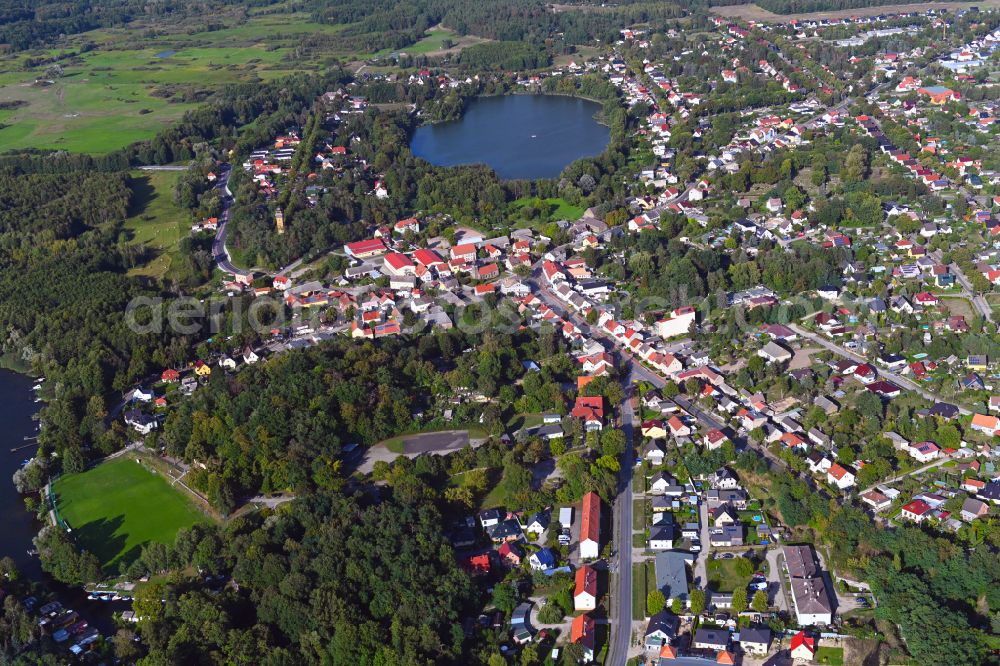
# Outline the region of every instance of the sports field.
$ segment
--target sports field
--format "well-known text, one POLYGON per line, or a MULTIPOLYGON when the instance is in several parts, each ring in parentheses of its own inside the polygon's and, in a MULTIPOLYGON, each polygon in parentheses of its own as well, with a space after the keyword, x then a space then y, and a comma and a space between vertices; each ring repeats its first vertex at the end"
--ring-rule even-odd
POLYGON ((81 473, 63 476, 53 483, 53 488, 59 513, 72 530, 73 536, 82 547, 94 553, 108 572, 134 561, 143 545, 152 541, 172 544, 178 530, 208 520, 188 499, 157 473, 148 470, 129 456, 123 456, 81 473))

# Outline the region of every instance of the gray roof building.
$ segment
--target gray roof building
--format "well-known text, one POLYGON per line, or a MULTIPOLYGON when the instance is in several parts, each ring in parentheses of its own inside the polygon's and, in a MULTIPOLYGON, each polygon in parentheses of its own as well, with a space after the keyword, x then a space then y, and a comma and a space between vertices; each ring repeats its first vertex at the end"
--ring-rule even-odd
POLYGON ((693 561, 694 557, 688 553, 672 552, 656 554, 655 563, 656 585, 664 594, 668 601, 677 598, 687 603, 689 592, 687 569, 687 563, 693 561))

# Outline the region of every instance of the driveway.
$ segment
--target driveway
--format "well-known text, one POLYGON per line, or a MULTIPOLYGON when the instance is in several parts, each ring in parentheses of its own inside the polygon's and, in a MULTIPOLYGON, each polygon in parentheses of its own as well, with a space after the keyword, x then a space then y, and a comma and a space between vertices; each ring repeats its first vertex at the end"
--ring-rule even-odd
POLYGON ((697 554, 694 566, 694 570, 695 584, 702 588, 707 588, 708 577, 707 574, 707 563, 710 548, 709 519, 707 504, 703 496, 699 501, 699 510, 700 532, 701 549, 697 554))
POLYGON ((767 550, 766 560, 769 566, 768 577, 768 588, 769 602, 780 611, 792 612, 792 606, 788 595, 789 593, 784 582, 784 574, 783 570, 784 564, 780 547, 767 550))

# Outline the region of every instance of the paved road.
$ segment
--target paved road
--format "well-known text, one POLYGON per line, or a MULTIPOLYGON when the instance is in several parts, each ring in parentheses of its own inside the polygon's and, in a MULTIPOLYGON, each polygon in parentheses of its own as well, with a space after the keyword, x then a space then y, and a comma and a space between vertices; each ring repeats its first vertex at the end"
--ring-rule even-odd
MULTIPOLYGON (((627 396, 621 407, 622 429, 626 438, 625 450, 622 456, 622 467, 619 482, 619 492, 613 508, 613 530, 617 553, 613 561, 613 569, 617 570, 615 593, 612 602, 613 608, 609 657, 606 663, 610 666, 623 666, 626 662, 632 634, 632 550, 633 498, 631 486, 635 456, 634 451, 633 430, 634 414, 630 400, 627 396)), ((628 396, 631 376, 626 377, 626 395, 628 396)))
POLYGON ((287 495, 270 497, 263 495, 259 495, 250 499, 248 503, 252 503, 262 505, 272 509, 280 505, 294 500, 297 497, 293 495, 287 495))
POLYGON ((226 246, 226 238, 230 211, 234 198, 228 187, 228 183, 231 173, 231 165, 223 163, 220 167, 220 172, 217 185, 222 197, 223 207, 219 217, 219 221, 215 239, 212 246, 212 254, 220 270, 234 276, 243 276, 250 275, 250 272, 238 268, 232 264, 230 255, 226 246))
MULTIPOLYGON (((810 340, 820 345, 826 349, 844 358, 861 363, 868 363, 867 359, 860 355, 844 348, 823 337, 794 324, 788 324, 792 329, 801 336, 810 340)), ((878 374, 904 388, 915 392, 933 402, 939 402, 939 397, 920 386, 911 380, 900 375, 881 368, 877 368, 878 374)), ((959 404, 957 407, 962 415, 970 415, 974 412, 959 404)))

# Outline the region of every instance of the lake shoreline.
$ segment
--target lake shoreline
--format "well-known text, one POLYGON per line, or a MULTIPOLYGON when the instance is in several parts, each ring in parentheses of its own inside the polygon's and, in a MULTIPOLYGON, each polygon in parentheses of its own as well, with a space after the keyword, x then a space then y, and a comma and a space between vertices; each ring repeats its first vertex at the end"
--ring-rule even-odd
POLYGON ((411 135, 410 148, 413 155, 441 167, 483 164, 494 171, 501 180, 538 180, 558 178, 569 165, 581 159, 595 159, 605 154, 611 143, 611 126, 604 118, 603 104, 590 98, 566 93, 549 94, 544 92, 519 91, 511 94, 477 95, 463 107, 459 122, 429 123, 417 127, 411 135))

